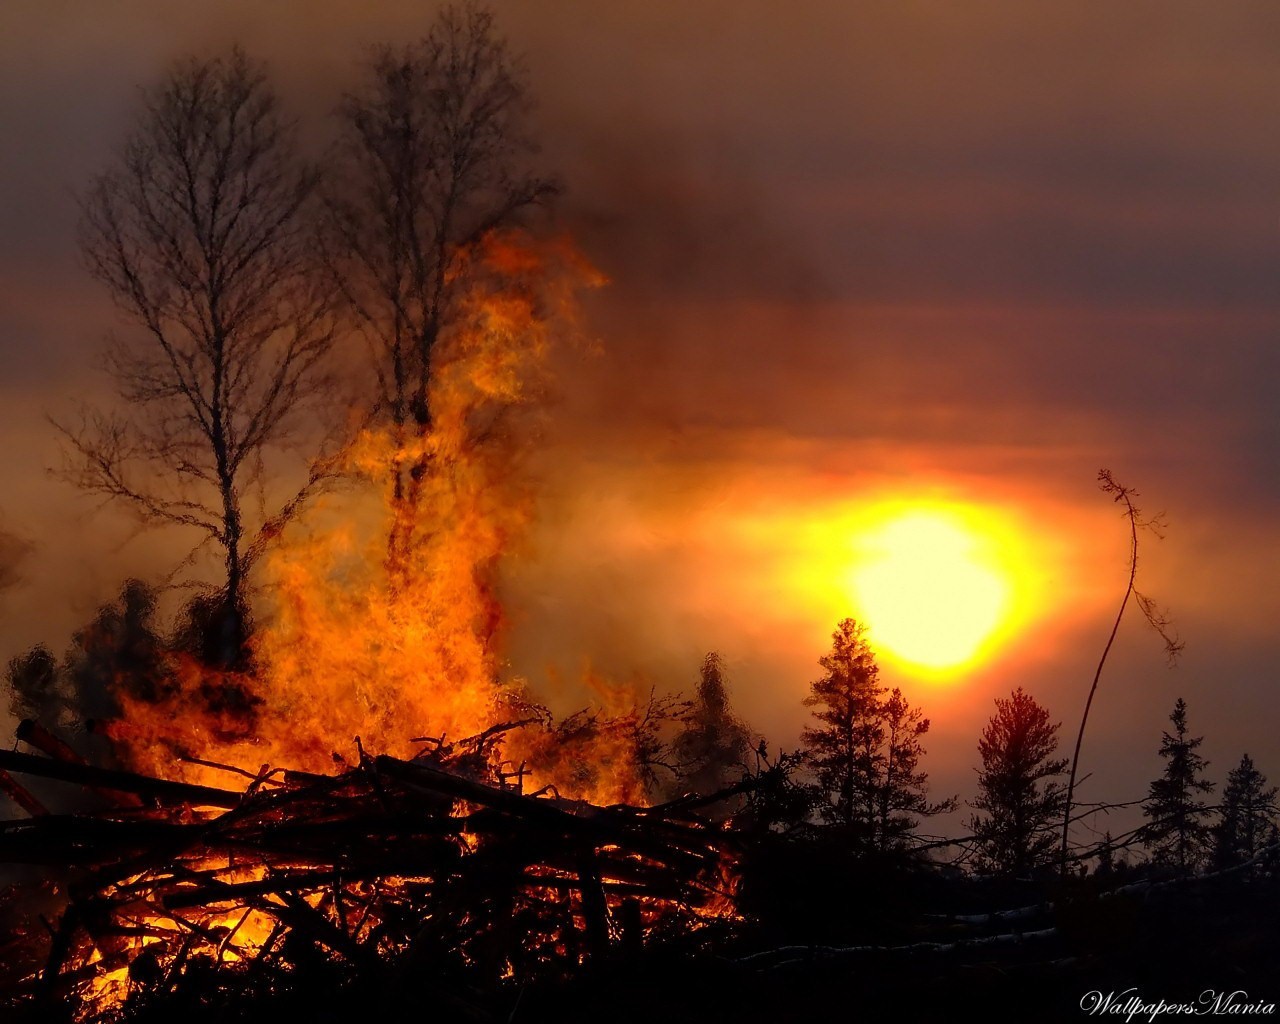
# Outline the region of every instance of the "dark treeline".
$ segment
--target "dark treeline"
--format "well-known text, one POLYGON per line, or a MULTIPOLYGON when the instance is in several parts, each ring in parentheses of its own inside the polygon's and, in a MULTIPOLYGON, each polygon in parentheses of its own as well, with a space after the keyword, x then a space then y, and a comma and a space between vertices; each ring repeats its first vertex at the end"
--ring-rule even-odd
MULTIPOLYGON (((849 618, 838 624, 804 703, 812 715, 794 750, 781 749, 735 713, 724 659, 717 651, 706 655, 691 693, 649 698, 627 726, 613 719, 652 800, 713 795, 738 787, 746 790, 712 805, 714 814, 765 845, 838 851, 841 858, 1002 879, 1047 880, 1061 871, 1055 841, 1063 818, 1066 759, 1059 754, 1059 724, 1034 697, 1020 688, 995 701, 995 710, 976 742, 977 791, 932 799, 923 763, 930 720, 901 691, 881 684, 870 636, 864 627, 849 618), (932 816, 956 810, 964 800, 964 836, 940 837, 922 829, 932 816)), ((1246 752, 1219 787, 1206 775, 1207 763, 1198 751, 1203 739, 1190 733, 1187 704, 1179 698, 1156 749, 1165 766, 1141 797, 1122 805, 1077 805, 1073 830, 1090 838, 1073 844, 1069 866, 1073 876, 1143 873, 1185 876, 1238 867, 1280 843, 1278 792, 1246 752), (1093 826, 1110 812, 1139 807, 1144 822, 1119 837, 1093 826)), ((203 621, 192 612, 167 632, 157 617, 155 591, 133 579, 74 636, 61 657, 42 645, 9 660, 5 675, 12 717, 37 721, 98 762, 112 763, 112 750, 96 725, 119 714, 121 697, 153 701, 173 685, 172 658, 199 656, 203 621)))
MULTIPOLYGON (((668 790, 707 793, 747 775, 769 782, 740 801, 740 825, 749 831, 794 842, 838 846, 851 857, 964 870, 976 876, 1029 880, 1054 878, 1060 871, 1056 845, 1064 811, 1067 758, 1059 756, 1059 722, 1030 694, 1019 688, 995 702, 995 711, 977 740, 977 791, 967 798, 966 835, 945 840, 920 830, 928 817, 958 808, 960 796, 930 801, 927 774, 921 767, 929 721, 896 687, 891 691, 880 683, 874 653, 865 628, 848 618, 835 629, 831 650, 818 659, 823 671, 804 702, 813 714, 796 750, 770 755, 771 743, 753 732, 732 712, 721 656, 708 654, 699 686, 699 710, 681 726, 672 747, 688 755, 672 764, 668 790)), ((1208 802, 1216 786, 1204 776, 1208 764, 1197 752, 1203 738, 1189 735, 1186 702, 1178 698, 1157 750, 1165 768, 1149 785, 1145 797, 1121 805, 1076 805, 1072 823, 1095 838, 1072 846, 1070 873, 1079 877, 1120 872, 1183 876, 1241 866, 1279 843, 1277 792, 1246 752, 1227 775, 1219 803, 1208 802), (1139 805, 1144 822, 1120 838, 1093 829, 1091 819, 1139 805)))
MULTIPOLYGON (((1071 1019, 1079 996, 1093 987, 1143 981, 1171 986, 1188 978, 1257 977, 1278 937, 1271 914, 1280 859, 1277 792, 1247 754, 1226 774, 1217 801, 1184 700, 1177 700, 1164 733, 1151 743, 1163 766, 1139 801, 1143 823, 1125 835, 1099 834, 1072 847, 1071 871, 1062 876, 1057 850, 1066 766, 1052 714, 1022 688, 996 700, 993 714, 975 741, 977 785, 966 797, 965 835, 943 840, 924 831, 930 817, 959 808, 960 796, 932 797, 924 764, 930 721, 900 690, 881 684, 870 635, 848 618, 838 624, 804 701, 812 716, 796 750, 778 750, 735 712, 726 661, 714 651, 704 658, 689 697, 651 698, 649 712, 631 733, 653 802, 720 797, 702 808, 721 824, 740 852, 737 904, 744 923, 716 947, 652 944, 563 986, 529 988, 527 1019, 587 1020, 609 1003, 611 993, 657 971, 690 992, 684 1020, 705 1019, 714 1004, 723 1010, 813 1011, 854 994, 870 1012, 891 1013, 904 984, 920 983, 917 1020, 943 1019, 954 998, 980 998, 998 980, 1001 990, 1043 1000, 1048 978, 1076 996, 1044 1004, 1036 1019, 1071 1019), (1227 952, 1207 958, 1194 936, 1216 936, 1227 952), (799 977, 805 991, 787 1002, 788 985, 799 977), (1029 935, 1050 951, 1032 954, 1029 935)), ((124 673, 138 686, 163 685, 157 665, 176 638, 158 635, 150 593, 136 582, 83 629, 60 660, 41 648, 10 663, 13 711, 67 729, 84 707, 103 699, 102 673, 124 673)), ((319 977, 284 1005, 314 1007, 316 999, 375 999, 365 986, 330 993, 319 977)), ((624 1020, 646 1020, 663 1003, 662 993, 642 985, 636 1002, 614 1014, 624 1020)), ((392 1009, 413 1004, 420 990, 393 986, 376 996, 392 1009)), ((137 1020, 164 1019, 169 1003, 134 1006, 137 1020)), ((275 1010, 269 1004, 240 1006, 245 1019, 269 1019, 275 1010)), ((1106 808, 1077 805, 1077 829, 1106 808)))

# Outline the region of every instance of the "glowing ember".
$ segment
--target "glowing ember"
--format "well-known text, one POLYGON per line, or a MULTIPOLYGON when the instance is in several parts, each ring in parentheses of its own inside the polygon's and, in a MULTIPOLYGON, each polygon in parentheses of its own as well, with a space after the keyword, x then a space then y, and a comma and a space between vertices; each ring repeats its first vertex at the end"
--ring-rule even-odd
MULTIPOLYGON (((163 800, 158 808, 119 807, 76 819, 41 817, 5 825, 7 855, 73 858, 88 872, 62 914, 56 935, 33 931, 45 991, 78 996, 79 1019, 90 1021, 138 996, 169 991, 193 975, 197 985, 240 986, 269 962, 273 978, 318 970, 359 973, 375 961, 411 963, 424 956, 494 982, 562 976, 621 941, 642 945, 658 924, 692 933, 733 915, 736 853, 719 830, 676 809, 602 808, 548 796, 528 796, 474 773, 498 735, 490 732, 411 761, 371 756, 338 778, 288 773, 282 778, 259 777, 243 794, 114 773, 113 784, 163 800)), ((4 764, 29 772, 60 771, 53 760, 9 755, 4 764)))

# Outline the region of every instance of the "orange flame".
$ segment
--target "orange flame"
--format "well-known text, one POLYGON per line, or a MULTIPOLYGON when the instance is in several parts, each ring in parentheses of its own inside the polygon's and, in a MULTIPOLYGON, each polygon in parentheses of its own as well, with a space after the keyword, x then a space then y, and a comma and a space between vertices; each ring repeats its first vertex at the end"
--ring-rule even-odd
MULTIPOLYGON (((371 748, 402 757, 418 752, 420 736, 443 742, 477 734, 512 717, 529 700, 520 686, 500 678, 501 609, 493 591, 497 566, 524 534, 533 514, 533 491, 519 471, 523 425, 512 422, 548 390, 548 355, 568 335, 576 335, 575 293, 603 281, 564 240, 539 245, 523 234, 493 235, 457 263, 469 287, 457 325, 441 337, 434 354, 430 429, 410 437, 386 427, 363 430, 347 451, 347 470, 367 487, 314 513, 308 523, 281 538, 264 563, 269 609, 253 641, 254 671, 234 676, 213 672, 190 658, 175 658, 171 693, 158 704, 122 695, 122 716, 107 729, 132 767, 210 784, 227 781, 203 766, 174 762, 175 753, 193 754, 255 772, 264 764, 332 772, 336 758, 353 758, 355 736, 371 748), (411 501, 393 500, 386 482, 393 464, 420 465, 411 501), (242 693, 247 700, 219 700, 225 693, 242 693), (389 546, 390 537, 412 538, 409 544, 389 546)), ((604 803, 643 802, 645 786, 636 752, 637 705, 634 693, 589 676, 600 710, 551 728, 544 711, 541 726, 509 739, 509 758, 530 765, 519 777, 525 788, 554 785, 562 795, 604 803)))

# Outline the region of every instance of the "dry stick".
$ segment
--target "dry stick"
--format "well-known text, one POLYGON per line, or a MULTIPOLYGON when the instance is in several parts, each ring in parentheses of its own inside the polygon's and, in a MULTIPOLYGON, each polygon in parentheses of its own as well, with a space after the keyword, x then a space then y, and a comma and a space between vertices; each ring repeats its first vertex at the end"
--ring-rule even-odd
POLYGON ((231 765, 188 755, 183 755, 176 758, 180 762, 192 764, 212 769, 240 775, 250 780, 260 786, 271 778, 264 771, 253 772, 231 765))
POLYGON ((1103 482, 1103 488, 1114 487, 1118 492, 1115 501, 1123 500, 1126 505, 1126 513, 1131 526, 1129 569, 1127 585, 1109 637, 1097 666, 1082 717, 1075 745, 1065 800, 1060 853, 1060 872, 1065 878, 1068 868, 1068 853, 1072 803, 1080 752, 1091 705, 1095 695, 1103 668, 1117 635, 1120 624, 1135 586, 1137 563, 1137 510, 1132 503, 1129 490, 1115 484, 1108 470, 1102 470, 1098 476, 1103 482))
MULTIPOLYGON (((1138 492, 1117 483, 1110 470, 1098 470, 1098 480, 1104 493, 1115 494, 1114 500, 1125 503, 1125 516, 1129 521, 1129 579, 1107 642, 1098 663, 1080 721, 1080 730, 1075 737, 1075 750, 1071 758, 1071 772, 1066 783, 1066 798, 1062 816, 1062 843, 1060 855, 1062 877, 1066 877, 1071 826, 1071 798, 1075 793, 1075 775, 1080 763, 1080 748, 1084 741, 1084 727, 1089 723, 1089 708, 1093 708, 1093 696, 1098 692, 1098 683, 1115 639, 1130 599, 1135 594, 1134 583, 1138 578, 1138 540, 1139 512, 1132 500, 1138 492)), ((1146 619, 1165 642, 1165 647, 1171 660, 1180 652, 1182 646, 1165 631, 1170 624, 1160 618, 1151 603, 1138 593, 1138 602, 1146 619)), ((1143 526, 1153 526, 1152 521, 1146 521, 1143 526)))

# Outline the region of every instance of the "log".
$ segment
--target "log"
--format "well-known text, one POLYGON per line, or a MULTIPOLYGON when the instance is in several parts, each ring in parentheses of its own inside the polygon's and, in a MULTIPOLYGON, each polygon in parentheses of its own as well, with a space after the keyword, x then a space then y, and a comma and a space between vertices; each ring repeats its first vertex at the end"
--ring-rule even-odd
POLYGON ((53 758, 71 763, 86 764, 85 759, 61 739, 51 733, 33 719, 22 719, 15 730, 16 738, 53 758))
POLYGON ((32 817, 40 817, 48 815, 48 811, 31 792, 17 782, 8 772, 0 770, 0 788, 16 803, 32 817))
POLYGON ((639 819, 593 807, 591 816, 570 813, 548 799, 530 797, 469 780, 425 765, 400 761, 385 754, 373 759, 377 771, 424 793, 438 793, 465 800, 524 820, 546 824, 562 835, 577 838, 590 846, 619 845, 669 863, 681 862, 692 871, 703 866, 714 854, 706 830, 656 819, 652 820, 639 819), (690 850, 676 843, 681 842, 700 849, 690 850))
POLYGON ((0 823, 0 860, 12 863, 50 863, 78 867, 94 867, 114 862, 122 857, 143 852, 153 859, 188 844, 201 835, 200 826, 148 820, 121 821, 76 815, 47 815, 41 817, 0 823))
MULTIPOLYGON (((69 745, 46 729, 33 719, 24 719, 18 725, 15 731, 16 738, 52 758, 72 764, 87 766, 88 762, 69 745)), ((126 806, 141 806, 141 802, 132 794, 102 790, 90 785, 89 788, 100 795, 126 806)))
POLYGON ((11 751, 0 750, 0 770, 59 780, 94 789, 103 789, 153 798, 161 802, 177 802, 230 809, 239 806, 243 794, 203 786, 158 779, 129 772, 102 768, 11 751))

